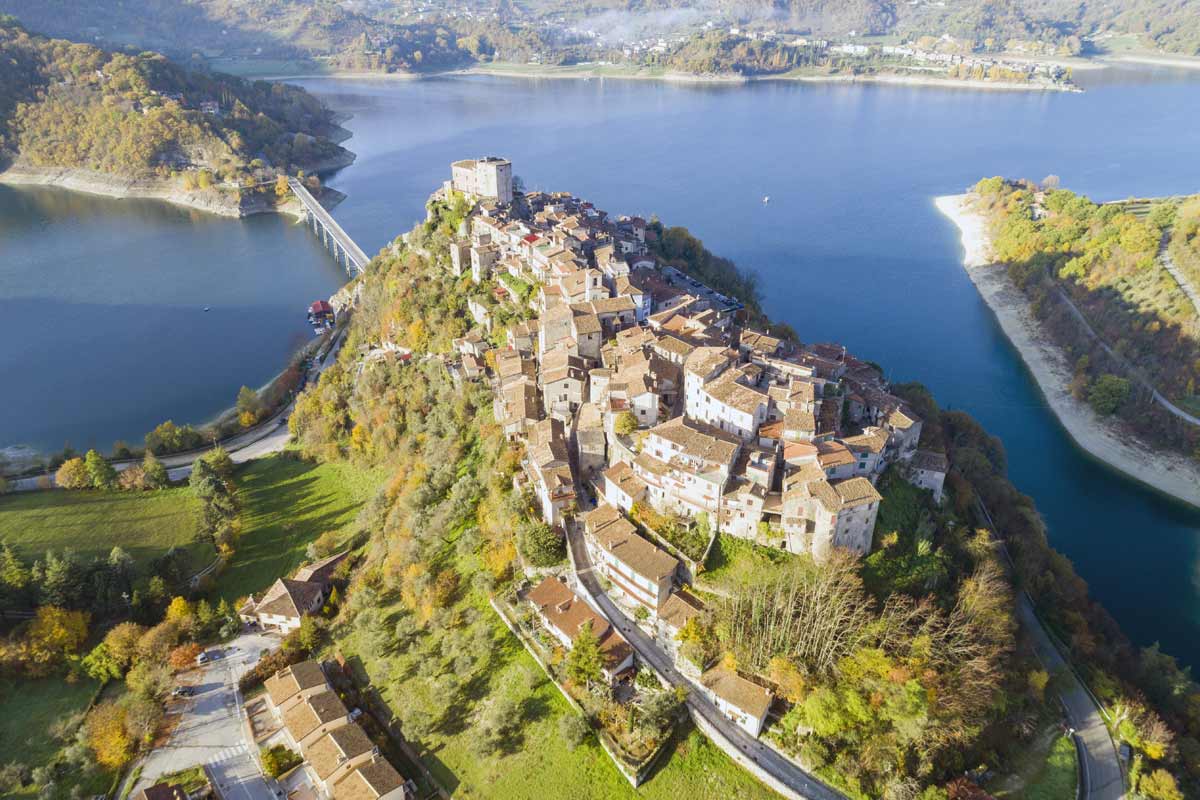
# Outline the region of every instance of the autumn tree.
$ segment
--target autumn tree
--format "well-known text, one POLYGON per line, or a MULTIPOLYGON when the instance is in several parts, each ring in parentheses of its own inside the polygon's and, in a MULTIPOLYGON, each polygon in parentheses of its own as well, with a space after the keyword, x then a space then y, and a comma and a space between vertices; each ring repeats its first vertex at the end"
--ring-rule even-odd
POLYGON ((91 477, 83 459, 77 457, 69 459, 63 463, 55 473, 55 483, 61 488, 69 490, 79 490, 91 486, 91 477))
POLYGON ((53 606, 42 606, 38 610, 26 634, 26 640, 31 668, 39 674, 44 674, 63 659, 76 654, 87 638, 89 615, 81 611, 70 611, 53 606))
POLYGON ((168 657, 168 665, 177 671, 187 670, 196 664, 196 659, 203 650, 202 646, 193 642, 183 644, 172 649, 168 657))
POLYGON ((113 702, 99 704, 88 716, 85 724, 86 738, 89 746, 95 754, 97 762, 108 769, 117 770, 123 767, 129 760, 132 753, 133 741, 126 728, 126 713, 123 707, 113 702))

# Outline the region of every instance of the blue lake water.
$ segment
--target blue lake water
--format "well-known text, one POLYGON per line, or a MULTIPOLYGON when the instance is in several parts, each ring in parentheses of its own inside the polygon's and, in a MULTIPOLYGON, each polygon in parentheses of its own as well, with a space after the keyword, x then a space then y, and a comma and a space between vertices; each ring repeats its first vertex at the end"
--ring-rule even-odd
MULTIPOLYGON (((1139 643, 1157 640, 1188 663, 1200 664, 1200 513, 1151 493, 1085 457, 1072 445, 961 267, 957 230, 931 204, 936 195, 957 192, 984 175, 1060 176, 1064 185, 1100 198, 1200 192, 1195 130, 1200 130, 1200 73, 1163 71, 1083 74, 1084 94, 1020 93, 776 82, 739 86, 680 85, 630 81, 523 80, 475 77, 404 81, 300 80, 340 110, 350 112, 357 162, 329 182, 349 196, 334 215, 370 254, 423 217, 423 200, 447 175, 450 160, 487 154, 508 155, 528 188, 570 190, 615 213, 637 213, 688 227, 713 250, 759 275, 767 310, 809 340, 836 340, 887 368, 891 378, 929 384, 943 406, 967 409, 1005 441, 1013 480, 1039 503, 1054 545, 1070 556, 1097 596, 1139 643)), ((106 444, 119 435, 135 438, 160 419, 201 420, 228 404, 240 385, 260 383, 278 369, 287 351, 306 335, 300 312, 309 300, 336 287, 340 275, 311 237, 282 219, 216 220, 160 207, 88 199, 38 206, 41 193, 0 189, 0 296, 21 324, 0 348, 6 413, 0 416, 0 443, 106 444)))

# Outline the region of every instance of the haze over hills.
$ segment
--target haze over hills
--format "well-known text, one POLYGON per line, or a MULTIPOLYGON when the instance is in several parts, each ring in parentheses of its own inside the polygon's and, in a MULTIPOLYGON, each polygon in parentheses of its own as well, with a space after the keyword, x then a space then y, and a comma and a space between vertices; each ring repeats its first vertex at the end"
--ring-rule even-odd
POLYGON ((885 0, 773 0, 704 0, 698 4, 669 0, 593 0, 585 4, 546 0, 484 2, 445 0, 421 5, 403 0, 195 0, 123 0, 114 4, 97 0, 0 0, 0 13, 11 13, 32 31, 119 48, 154 49, 176 56, 255 58, 326 58, 337 68, 425 71, 456 67, 478 60, 531 60, 554 64, 589 57, 571 49, 579 44, 620 49, 622 43, 649 36, 694 34, 728 26, 839 38, 892 36, 910 39, 952 37, 959 51, 1002 51, 1066 55, 1092 52, 1111 36, 1136 37, 1139 47, 1177 54, 1200 55, 1200 11, 1195 0, 961 0, 951 3, 885 0))

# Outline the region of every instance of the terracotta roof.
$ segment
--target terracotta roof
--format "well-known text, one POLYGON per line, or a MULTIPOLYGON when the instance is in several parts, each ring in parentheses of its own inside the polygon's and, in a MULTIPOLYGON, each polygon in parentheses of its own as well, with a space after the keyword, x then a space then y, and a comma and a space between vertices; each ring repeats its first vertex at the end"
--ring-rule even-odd
POLYGON ((927 450, 917 450, 911 460, 911 465, 915 468, 930 471, 945 473, 948 469, 948 461, 945 455, 938 452, 927 450))
POLYGON ((347 724, 334 729, 304 749, 304 757, 314 769, 319 779, 324 781, 344 763, 371 751, 375 748, 374 744, 358 724, 347 724))
POLYGON ((586 528, 600 546, 635 573, 655 583, 666 577, 674 575, 680 564, 677 559, 637 534, 635 526, 618 511, 606 506, 601 506, 584 516, 586 528))
POLYGON ((318 662, 313 660, 306 660, 289 666, 266 679, 265 685, 272 703, 277 706, 281 704, 299 692, 319 686, 327 685, 326 677, 318 662))
POLYGON ((822 468, 827 469, 855 463, 855 458, 846 445, 835 441, 822 441, 816 443, 818 454, 818 462, 822 468))
POLYGON ((302 567, 293 575, 296 581, 308 581, 326 584, 331 580, 332 574, 350 553, 346 550, 302 567))
POLYGON ((862 476, 835 482, 817 481, 810 483, 808 487, 811 494, 832 514, 844 509, 874 502, 879 502, 882 498, 870 481, 862 476))
POLYGON ((370 761, 361 765, 336 782, 333 788, 332 800, 375 800, 403 786, 405 780, 389 763, 380 756, 376 756, 370 761))
POLYGON ((811 412, 804 410, 798 406, 794 406, 786 412, 783 422, 784 431, 795 431, 809 433, 815 433, 816 429, 816 420, 815 415, 811 412))
POLYGON ((347 711, 334 690, 330 689, 305 698, 283 715, 283 723, 295 740, 299 741, 322 725, 330 723, 347 716, 347 711))
POLYGON ((734 672, 719 667, 708 671, 701 676, 701 683, 723 700, 755 718, 763 718, 772 703, 772 695, 768 690, 738 675, 734 672))
POLYGON ((810 442, 789 442, 784 445, 783 450, 783 456, 786 461, 799 461, 816 458, 818 451, 816 445, 810 442))
POLYGON ((681 629, 689 620, 701 615, 705 608, 704 604, 684 588, 671 594, 659 610, 658 615, 660 619, 676 630, 681 629))
POLYGON ((547 622, 573 641, 583 626, 590 621, 592 628, 592 632, 598 636, 603 636, 609 628, 609 623, 588 605, 577 597, 565 583, 557 577, 549 576, 527 593, 526 598, 546 618, 547 622))
POLYGON ((727 348, 719 347, 698 347, 688 356, 684 366, 687 371, 702 377, 706 377, 716 369, 733 361, 733 356, 727 348))
POLYGON ((752 416, 759 407, 768 403, 769 397, 759 390, 749 387, 737 382, 732 370, 728 370, 703 388, 705 392, 719 402, 725 405, 752 416))
POLYGON ((719 464, 730 464, 741 446, 740 440, 736 437, 709 425, 682 417, 676 417, 650 429, 649 435, 658 437, 675 445, 688 456, 719 464))
POLYGON ((630 465, 624 462, 618 462, 604 471, 604 477, 615 484, 617 488, 637 501, 646 490, 646 483, 635 474, 630 465))
POLYGON ((890 437, 886 430, 879 428, 870 428, 862 434, 843 439, 843 443, 852 451, 864 451, 877 454, 882 452, 886 447, 890 437))
POLYGON ((270 587, 262 599, 256 605, 254 613, 281 616, 295 619, 302 615, 301 609, 308 610, 325 588, 320 583, 280 578, 270 587))

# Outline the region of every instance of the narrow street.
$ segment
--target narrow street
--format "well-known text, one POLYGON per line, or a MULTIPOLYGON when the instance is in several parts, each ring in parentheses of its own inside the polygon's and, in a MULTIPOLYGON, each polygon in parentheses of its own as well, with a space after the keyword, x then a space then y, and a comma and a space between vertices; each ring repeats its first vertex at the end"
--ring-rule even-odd
POLYGON ((670 657, 608 598, 598 580, 587 553, 579 522, 567 524, 568 542, 576 567, 578 580, 599 610, 630 642, 640 659, 649 664, 674 685, 688 689, 688 705, 725 739, 724 743, 714 742, 724 750, 737 752, 793 791, 793 796, 805 800, 844 800, 844 796, 749 734, 726 717, 675 668, 670 657))
POLYGON ((258 766, 254 742, 250 740, 241 705, 242 699, 237 689, 238 679, 256 663, 262 651, 278 648, 280 638, 250 631, 241 635, 223 647, 214 649, 223 653, 223 657, 184 675, 184 684, 193 688, 194 696, 172 701, 182 705, 180 718, 167 743, 150 752, 143 763, 141 777, 133 792, 152 785, 160 776, 198 765, 205 765, 223 800, 272 800, 274 795, 258 766))

